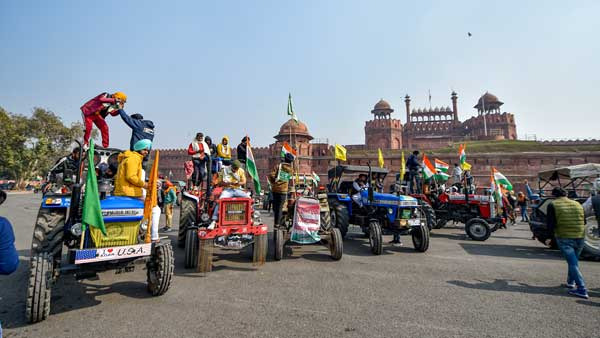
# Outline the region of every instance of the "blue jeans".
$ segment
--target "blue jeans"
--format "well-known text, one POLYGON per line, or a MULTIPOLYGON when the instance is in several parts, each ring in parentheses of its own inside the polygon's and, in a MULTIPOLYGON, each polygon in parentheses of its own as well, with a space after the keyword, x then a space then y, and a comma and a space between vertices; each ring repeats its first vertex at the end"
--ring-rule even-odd
POLYGON ((583 249, 584 243, 584 239, 556 238, 557 244, 560 250, 564 256, 568 264, 568 274, 567 283, 571 284, 575 283, 579 289, 585 289, 585 283, 582 275, 579 269, 578 263, 578 259, 583 249))
POLYGON ((524 221, 528 222, 529 220, 527 213, 527 207, 525 206, 520 206, 521 215, 522 221, 524 221))

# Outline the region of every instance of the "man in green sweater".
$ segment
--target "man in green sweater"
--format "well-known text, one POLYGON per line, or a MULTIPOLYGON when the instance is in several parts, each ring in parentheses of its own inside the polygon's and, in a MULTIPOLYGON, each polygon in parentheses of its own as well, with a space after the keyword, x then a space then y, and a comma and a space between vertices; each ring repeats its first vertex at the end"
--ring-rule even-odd
MULTIPOLYGON (((585 220, 583 207, 576 201, 566 198, 567 194, 565 190, 556 186, 552 191, 552 195, 557 198, 549 204, 547 211, 547 218, 548 230, 554 232, 557 244, 567 262, 568 266, 567 288, 569 289, 569 294, 579 297, 587 299, 589 298, 583 277, 579 269, 578 260, 584 245, 584 232, 585 220)), ((547 240, 545 244, 550 245, 550 240, 547 240)))

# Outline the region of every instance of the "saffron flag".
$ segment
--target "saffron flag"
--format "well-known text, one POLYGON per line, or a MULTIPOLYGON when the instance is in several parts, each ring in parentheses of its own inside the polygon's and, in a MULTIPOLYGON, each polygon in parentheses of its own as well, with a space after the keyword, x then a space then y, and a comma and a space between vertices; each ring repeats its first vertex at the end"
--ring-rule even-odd
POLYGON ((282 158, 286 156, 285 155, 289 153, 290 154, 294 156, 294 159, 297 155, 296 149, 295 151, 289 144, 289 143, 284 141, 281 151, 281 156, 282 158))
POLYGON ((343 161, 346 161, 346 149, 342 145, 336 144, 335 145, 335 159, 343 161))
POLYGON ((156 149, 154 161, 148 178, 148 188, 146 192, 146 196, 144 204, 144 217, 142 222, 148 224, 147 231, 145 237, 145 243, 150 243, 151 241, 152 210, 157 204, 157 189, 158 173, 159 155, 159 151, 156 149))
POLYGON ((380 148, 378 148, 378 163, 380 168, 384 168, 384 160, 382 152, 380 148))
POLYGON ((261 191, 261 187, 258 172, 253 154, 251 148, 250 143, 248 140, 246 151, 246 168, 250 176, 252 177, 256 194, 257 194, 261 191))
POLYGON ((291 93, 289 93, 287 109, 287 116, 288 114, 291 118, 292 119, 298 123, 298 119, 293 109, 292 99, 291 97, 291 93))
POLYGON ((498 185, 500 185, 504 186, 507 190, 512 191, 513 187, 509 180, 500 172, 494 167, 492 167, 492 171, 493 173, 494 179, 498 185))
POLYGON ((436 171, 434 166, 429 160, 425 154, 424 153, 423 160, 423 174, 426 179, 428 179, 435 175, 436 171))
POLYGON ((459 163, 460 161, 461 165, 465 163, 466 163, 466 144, 460 144, 459 149, 459 163))
POLYGON ((85 231, 87 226, 98 228, 105 237, 107 235, 101 208, 96 174, 94 162, 94 144, 93 139, 90 139, 87 157, 87 169, 86 184, 83 205, 82 217, 83 231, 85 231))
POLYGON ((400 180, 403 181, 404 179, 404 178, 406 171, 406 164, 403 150, 401 156, 401 163, 400 180))
POLYGON ((436 170, 438 170, 444 173, 447 173, 450 165, 436 158, 434 161, 436 170))

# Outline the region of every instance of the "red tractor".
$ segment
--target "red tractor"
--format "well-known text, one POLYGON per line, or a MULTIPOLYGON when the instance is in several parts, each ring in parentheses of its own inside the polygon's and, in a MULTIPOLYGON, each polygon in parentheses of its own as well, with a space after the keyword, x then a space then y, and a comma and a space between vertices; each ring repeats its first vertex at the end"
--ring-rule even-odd
POLYGON ((451 221, 464 223, 466 234, 472 239, 478 241, 486 241, 494 231, 505 225, 506 219, 496 215, 496 208, 494 199, 487 190, 479 194, 464 194, 442 190, 426 193, 428 194, 413 194, 412 196, 420 200, 424 208, 427 218, 428 224, 434 229, 439 229, 445 226, 447 222, 451 221))
POLYGON ((253 209, 253 201, 251 197, 219 198, 222 188, 211 189, 211 182, 207 183, 207 190, 183 191, 181 206, 178 239, 178 247, 185 247, 185 257, 184 264, 185 268, 196 268, 198 272, 210 272, 212 268, 212 258, 215 247, 239 251, 249 245, 253 246, 253 263, 258 266, 265 263, 267 252, 267 226, 261 222, 259 213, 253 209), (214 208, 219 205, 218 219, 213 229, 209 227, 212 221, 212 216, 214 208))

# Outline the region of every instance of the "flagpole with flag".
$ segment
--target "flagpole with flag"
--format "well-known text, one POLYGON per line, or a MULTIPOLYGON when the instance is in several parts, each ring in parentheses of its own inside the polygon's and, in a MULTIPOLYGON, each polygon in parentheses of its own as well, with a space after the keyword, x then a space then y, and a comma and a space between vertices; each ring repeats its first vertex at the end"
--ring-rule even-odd
POLYGON ((378 148, 378 163, 380 168, 384 168, 384 164, 385 164, 383 156, 381 149, 382 148, 378 148))
POLYGON ((82 214, 82 234, 80 246, 80 249, 83 249, 86 227, 87 226, 98 228, 105 237, 107 234, 102 214, 96 174, 94 162, 94 141, 92 137, 89 142, 89 147, 87 157, 87 171, 86 182, 82 214))
MULTIPOLYGON (((254 185, 255 191, 255 195, 256 197, 260 193, 261 187, 257 168, 256 164, 251 148, 250 142, 248 140, 246 150, 246 168, 250 176, 252 177, 254 185)), ((249 140, 248 136, 247 139, 249 140)))
POLYGON ((146 222, 147 226, 147 230, 145 236, 145 243, 150 243, 151 241, 152 214, 152 210, 157 204, 157 189, 158 173, 159 155, 159 151, 155 149, 154 161, 150 173, 148 177, 148 188, 146 192, 146 196, 144 204, 144 217, 142 222, 146 222))
POLYGON ((405 160, 404 151, 402 151, 401 156, 401 169, 400 176, 401 174, 400 180, 401 182, 405 180, 404 179, 406 171, 406 164, 405 160))

